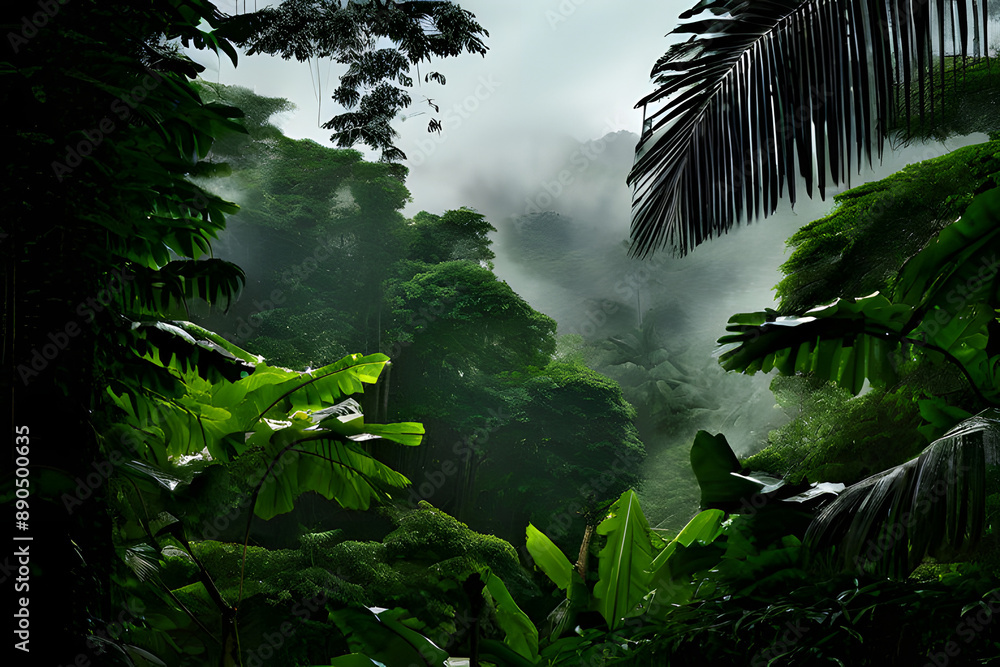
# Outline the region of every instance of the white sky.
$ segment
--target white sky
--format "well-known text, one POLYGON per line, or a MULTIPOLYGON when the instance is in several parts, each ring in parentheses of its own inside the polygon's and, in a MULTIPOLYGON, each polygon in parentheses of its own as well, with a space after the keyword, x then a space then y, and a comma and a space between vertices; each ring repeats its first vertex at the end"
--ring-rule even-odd
MULTIPOLYGON (((464 205, 478 208, 471 183, 492 180, 497 173, 523 175, 526 183, 546 177, 547 166, 565 154, 565 144, 595 139, 617 129, 639 133, 642 112, 631 107, 652 88, 648 73, 670 43, 665 36, 677 23, 677 16, 696 2, 690 0, 512 0, 502 3, 483 0, 463 0, 458 4, 472 12, 490 35, 485 42, 490 49, 485 58, 469 54, 420 67, 421 75, 436 69, 447 77, 447 85, 423 84, 415 90, 409 113, 433 112, 422 99, 430 96, 441 108, 441 113, 417 115, 395 125, 401 135, 396 144, 407 154, 410 173, 407 183, 414 200, 404 213, 426 210, 438 213, 464 205), (425 131, 430 117, 441 119, 445 127, 441 136, 425 131)), ((208 68, 202 76, 209 80, 246 86, 263 95, 289 98, 299 110, 280 125, 293 138, 311 138, 328 147, 331 132, 318 127, 317 112, 324 123, 339 111, 330 96, 341 70, 327 61, 313 65, 264 56, 242 57, 235 71, 228 59, 201 52, 190 52, 193 58, 208 68), (317 68, 322 89, 322 108, 317 107, 315 82, 317 68)), ((234 1, 217 2, 224 12, 234 12, 234 1)))

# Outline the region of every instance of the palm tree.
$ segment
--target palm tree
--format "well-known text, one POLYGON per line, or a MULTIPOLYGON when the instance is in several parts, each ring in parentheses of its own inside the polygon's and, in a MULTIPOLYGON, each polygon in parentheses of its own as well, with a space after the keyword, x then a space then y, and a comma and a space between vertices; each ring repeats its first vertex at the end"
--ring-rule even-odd
POLYGON ((702 0, 680 18, 711 15, 681 24, 673 33, 692 37, 671 47, 651 71, 658 88, 637 103, 644 108, 643 131, 628 182, 634 187, 631 253, 642 257, 665 246, 682 255, 707 240, 729 231, 745 215, 748 220, 773 213, 787 186, 789 201, 794 205, 797 196, 796 171, 803 177, 809 197, 815 185, 823 198, 828 184, 849 182, 852 165, 879 155, 893 128, 909 124, 912 113, 933 115, 955 91, 951 86, 964 72, 971 55, 978 58, 980 39, 988 46, 986 1, 966 0, 702 0))

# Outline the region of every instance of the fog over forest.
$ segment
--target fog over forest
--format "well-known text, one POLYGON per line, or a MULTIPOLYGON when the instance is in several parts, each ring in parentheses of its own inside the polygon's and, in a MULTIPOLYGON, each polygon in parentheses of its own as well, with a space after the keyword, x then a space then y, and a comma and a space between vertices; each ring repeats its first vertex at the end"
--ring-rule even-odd
MULTIPOLYGON (((653 318, 656 336, 664 348, 683 355, 709 387, 705 411, 647 445, 646 483, 640 493, 652 523, 677 527, 690 517, 676 509, 679 496, 695 502, 697 486, 687 467, 686 452, 697 429, 725 432, 735 452, 743 458, 766 444, 767 432, 796 414, 777 407, 768 387, 774 374, 750 377, 722 371, 713 355, 730 315, 776 306, 772 287, 783 277, 779 268, 789 255, 784 241, 802 226, 831 212, 833 195, 848 188, 829 189, 826 201, 801 197, 794 209, 785 201, 773 216, 745 224, 678 259, 664 250, 644 259, 629 258, 627 239, 631 198, 624 178, 632 164, 637 135, 621 131, 581 144, 564 138, 539 145, 531 174, 478 164, 461 189, 463 199, 495 224, 496 273, 537 309, 558 321, 558 334, 580 334, 590 342, 623 335, 646 318, 653 318)), ((984 141, 985 135, 971 135, 942 142, 918 143, 886 151, 882 161, 852 178, 851 186, 882 178, 911 163, 937 157, 959 147, 984 141)))
MULTIPOLYGON (((637 134, 619 130, 583 143, 559 134, 536 142, 517 168, 477 159, 448 183, 458 204, 478 211, 498 229, 492 234, 495 274, 536 309, 556 320, 561 343, 560 354, 575 358, 622 384, 630 401, 649 402, 650 382, 666 379, 674 390, 660 427, 642 434, 649 455, 643 466, 645 482, 639 494, 652 524, 679 529, 695 512, 698 487, 687 463, 687 452, 696 431, 725 432, 735 452, 742 458, 765 445, 769 431, 795 415, 795 409, 778 407, 768 387, 773 376, 726 373, 716 362, 717 339, 723 335, 730 315, 776 306, 772 289, 782 276, 779 268, 789 255, 784 241, 802 226, 827 214, 833 207, 832 195, 847 188, 828 189, 826 201, 801 195, 794 209, 785 201, 773 216, 742 225, 680 258, 664 250, 642 259, 629 256, 628 245, 631 194, 625 180, 634 158, 637 134), (665 352, 672 373, 680 373, 680 380, 662 373, 643 378, 597 349, 632 336, 641 339, 643 328, 651 339, 645 343, 665 352)), ((237 214, 216 246, 216 254, 244 266, 251 286, 273 269, 273 243, 246 233, 237 214)), ((882 163, 852 179, 851 186, 883 177, 907 164, 942 155, 957 147, 985 140, 980 134, 939 143, 918 143, 886 151, 882 163)), ((242 192, 224 179, 210 184, 220 195, 241 203, 242 192)), ((295 116, 295 111, 274 118, 282 125, 295 116)), ((423 198, 415 191, 409 211, 423 198)), ((431 166, 410 165, 411 174, 431 166)))

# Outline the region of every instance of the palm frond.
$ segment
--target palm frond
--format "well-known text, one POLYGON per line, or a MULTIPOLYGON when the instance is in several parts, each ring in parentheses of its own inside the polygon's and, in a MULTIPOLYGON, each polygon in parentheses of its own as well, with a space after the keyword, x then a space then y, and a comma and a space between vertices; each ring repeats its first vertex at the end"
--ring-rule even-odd
POLYGON ((189 316, 188 306, 196 301, 203 301, 209 305, 227 311, 238 298, 246 282, 246 276, 241 268, 230 262, 214 258, 197 261, 191 260, 174 260, 155 271, 138 265, 123 285, 121 296, 122 308, 127 315, 134 318, 153 316, 169 317, 189 316))
POLYGON ((883 387, 896 381, 896 368, 907 349, 905 334, 915 308, 904 304, 894 304, 878 293, 859 299, 842 299, 809 311, 802 317, 780 316, 773 310, 733 315, 726 328, 731 333, 720 338, 719 362, 727 370, 753 374, 759 371, 767 373, 776 368, 783 374, 811 373, 836 382, 856 395, 861 392, 866 379, 883 387))
POLYGON ((142 582, 157 575, 160 569, 159 558, 159 553, 148 544, 139 544, 134 546, 123 548, 121 556, 123 561, 142 582))
POLYGON ((797 197, 796 176, 802 176, 809 197, 815 185, 824 198, 828 182, 837 185, 849 179, 852 165, 880 153, 892 126, 912 113, 913 88, 919 116, 943 103, 946 71, 961 69, 968 54, 970 20, 986 34, 985 1, 980 16, 971 0, 754 0, 703 0, 680 18, 686 19, 709 12, 715 16, 684 22, 673 34, 692 34, 687 41, 672 46, 651 71, 658 88, 635 106, 645 108, 643 130, 628 183, 634 187, 631 252, 642 257, 665 246, 682 255, 706 240, 730 231, 745 216, 749 219, 773 213, 786 187, 793 206, 797 197), (957 38, 945 25, 958 25, 957 38))
POLYGON ((813 549, 835 547, 834 560, 840 567, 899 577, 908 575, 926 556, 948 559, 974 548, 981 538, 985 520, 986 497, 990 491, 988 480, 995 480, 1000 459, 1000 410, 989 409, 963 422, 931 444, 915 459, 866 479, 844 491, 814 519, 806 534, 805 542, 813 549))

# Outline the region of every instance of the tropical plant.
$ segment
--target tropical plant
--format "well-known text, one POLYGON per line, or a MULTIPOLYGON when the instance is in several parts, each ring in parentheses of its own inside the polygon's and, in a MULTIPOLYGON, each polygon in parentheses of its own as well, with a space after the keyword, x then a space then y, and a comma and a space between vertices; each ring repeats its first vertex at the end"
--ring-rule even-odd
POLYGON ((788 485, 779 480, 745 474, 724 438, 700 431, 691 450, 691 460, 703 492, 702 509, 676 535, 650 529, 633 490, 627 490, 609 508, 595 530, 596 539, 604 544, 597 553, 596 577, 588 575, 585 547, 575 567, 546 535, 530 524, 527 529, 527 548, 535 563, 566 596, 548 615, 549 636, 539 653, 553 664, 578 664, 582 660, 622 657, 622 664, 657 664, 665 653, 649 654, 676 640, 674 633, 689 615, 698 615, 698 609, 717 600, 758 589, 765 595, 791 581, 804 582, 809 575, 802 569, 801 537, 813 512, 834 497, 844 486, 824 484, 788 485))
MULTIPOLYGON (((998 388, 994 338, 997 283, 995 262, 1000 200, 1000 190, 993 188, 975 197, 960 220, 940 230, 922 250, 910 258, 890 282, 889 296, 877 294, 857 299, 843 299, 796 316, 781 317, 773 311, 732 317, 728 328, 733 333, 719 340, 731 346, 719 358, 726 368, 748 372, 776 368, 784 374, 807 373, 836 382, 857 395, 867 382, 882 389, 891 387, 923 365, 945 364, 959 371, 977 397, 973 404, 950 406, 941 393, 919 400, 921 412, 934 426, 941 415, 957 421, 972 405, 996 405, 998 388)), ((810 532, 810 539, 822 544, 840 543, 837 559, 843 566, 869 568, 888 575, 903 576, 916 567, 927 553, 944 557, 960 553, 976 543, 984 527, 986 499, 997 472, 992 469, 988 417, 960 422, 954 431, 935 441, 917 458, 854 485, 848 493, 824 512, 810 532), (923 512, 903 529, 898 516, 912 517, 934 497, 929 488, 946 489, 947 502, 934 503, 934 513, 923 512), (862 545, 886 540, 885 531, 897 530, 901 534, 890 537, 876 558, 861 558, 862 545), (844 523, 849 512, 857 512, 857 523, 844 523), (974 435, 985 428, 987 436, 974 435)))
POLYGON ((686 20, 672 34, 692 36, 670 48, 651 70, 658 88, 637 103, 644 108, 643 131, 628 182, 634 186, 632 252, 640 256, 668 246, 680 255, 734 227, 745 213, 748 219, 773 213, 787 186, 789 201, 796 202, 799 174, 810 197, 815 186, 823 197, 828 183, 849 182, 851 169, 881 154, 885 140, 895 128, 909 128, 911 116, 946 115, 946 105, 956 103, 954 79, 965 75, 970 58, 989 58, 988 3, 965 0, 926 2, 814 0, 782 0, 748 3, 737 0, 704 0, 680 16, 686 20))
MULTIPOLYGON (((388 360, 384 355, 354 356, 304 374, 273 367, 204 329, 182 322, 158 322, 139 333, 158 333, 147 349, 135 350, 137 371, 119 373, 106 390, 111 400, 124 414, 123 424, 107 434, 117 434, 127 450, 118 452, 112 437, 105 446, 120 459, 138 455, 147 461, 129 463, 132 478, 143 477, 153 492, 132 497, 134 522, 144 530, 123 545, 131 554, 155 548, 161 534, 169 535, 194 559, 182 522, 170 516, 180 513, 163 487, 172 492, 181 480, 192 484, 192 471, 178 462, 199 458, 210 467, 247 457, 259 467, 247 503, 250 509, 243 538, 245 560, 253 515, 266 519, 290 511, 296 498, 311 490, 347 508, 367 509, 372 501, 404 487, 409 480, 372 459, 360 444, 372 438, 385 438, 403 444, 418 445, 423 431, 419 424, 366 424, 358 403, 349 396, 361 393, 364 383, 373 384, 388 360), (205 349, 232 365, 235 373, 216 372, 211 382, 198 374, 207 368, 205 349), (197 357, 183 347, 199 351, 197 357)), ((202 566, 204 593, 218 608, 222 625, 219 637, 224 664, 242 665, 236 613, 243 595, 242 582, 236 600, 225 600, 202 566)), ((83 503, 64 496, 68 509, 83 503)))
POLYGON ((709 415, 730 417, 733 409, 719 398, 729 389, 725 384, 727 378, 701 349, 679 336, 671 336, 660 332, 661 323, 673 314, 671 307, 647 310, 641 328, 610 336, 596 344, 604 353, 592 354, 591 363, 595 369, 620 383, 625 396, 637 409, 640 424, 651 438, 654 432, 677 432, 687 424, 701 422, 709 415))
MULTIPOLYGON (((963 367, 921 347, 950 324, 961 326, 967 320, 949 315, 965 298, 980 299, 984 311, 992 298, 986 292, 970 293, 970 289, 989 279, 994 268, 992 255, 982 255, 981 273, 953 283, 943 295, 945 308, 931 307, 918 327, 919 315, 905 326, 915 326, 916 347, 903 341, 891 355, 889 365, 897 379, 891 382, 859 378, 873 389, 857 399, 848 398, 858 385, 842 393, 824 384, 824 371, 810 377, 777 377, 771 385, 781 404, 802 408, 800 417, 769 436, 770 446, 753 460, 776 474, 832 479, 853 483, 877 471, 906 461, 958 422, 987 406, 975 393, 985 378, 970 386, 963 367), (909 436, 916 429, 926 440, 909 436)), ((804 226, 788 242, 796 248, 782 269, 786 277, 775 287, 781 302, 776 312, 762 317, 790 323, 802 322, 801 314, 833 313, 821 306, 842 297, 861 298, 879 291, 895 303, 903 296, 895 294, 901 275, 915 276, 925 269, 935 271, 935 265, 921 267, 907 262, 963 213, 982 217, 984 201, 970 208, 977 195, 995 186, 997 142, 991 141, 906 167, 903 171, 837 195, 838 207, 826 217, 804 226)), ((744 348, 724 361, 739 369, 744 348)), ((990 229, 970 239, 973 245, 984 243, 990 229)), ((776 333, 795 336, 790 329, 782 330, 765 325, 776 333)), ((994 325, 988 322, 981 335, 990 336, 994 325)), ((733 333, 743 317, 733 318, 733 333)), ((836 379, 850 379, 838 369, 836 379)), ((823 322, 805 323, 822 329, 823 322)), ((865 354, 861 345, 853 353, 865 354)), ((870 316, 866 324, 877 325, 870 316)), ((837 302, 837 309, 850 306, 837 302)))
MULTIPOLYGON (((578 623, 578 615, 590 610, 597 611, 610 631, 618 630, 628 619, 647 613, 651 607, 663 611, 672 603, 689 599, 694 589, 685 587, 685 577, 700 569, 684 554, 693 543, 709 544, 719 537, 723 512, 715 508, 697 514, 676 536, 666 541, 648 526, 634 491, 628 489, 610 507, 594 533, 604 537, 604 546, 598 554, 598 575, 592 586, 586 585, 587 565, 582 555, 574 567, 550 538, 529 523, 527 530, 527 548, 535 563, 567 596, 550 614, 551 642, 568 633, 578 623), (654 593, 659 596, 653 604, 654 593)), ((697 564, 709 566, 715 563, 701 560, 697 564)))
POLYGON ((635 492, 628 488, 611 506, 596 528, 596 534, 607 537, 598 557, 598 577, 592 589, 586 584, 586 550, 581 550, 581 558, 574 567, 552 540, 530 523, 526 529, 527 548, 535 563, 568 596, 550 614, 550 641, 554 642, 577 626, 579 615, 591 610, 597 611, 610 632, 620 628, 625 619, 644 612, 643 600, 650 595, 651 567, 655 557, 665 549, 664 541, 651 530, 641 510, 635 492))
POLYGON ((1000 431, 1000 411, 991 409, 964 421, 928 446, 918 457, 854 484, 816 517, 806 535, 806 542, 817 552, 834 546, 834 564, 846 570, 869 571, 899 579, 909 574, 928 556, 945 561, 967 554, 978 545, 987 526, 987 496, 997 491, 997 438, 1000 431))
POLYGON ((753 373, 776 368, 783 373, 810 372, 835 381, 857 395, 866 381, 883 386, 894 384, 900 372, 920 354, 933 361, 950 363, 963 374, 981 401, 990 405, 997 399, 996 358, 990 339, 994 327, 998 274, 995 260, 1000 230, 1000 189, 994 188, 976 197, 959 220, 935 235, 926 247, 907 261, 893 280, 890 293, 837 301, 808 310, 803 316, 780 316, 775 310, 733 316, 727 328, 732 333, 719 340, 726 346, 719 360, 727 369, 753 373))
MULTIPOLYGON (((732 513, 713 542, 700 548, 701 556, 712 559, 710 569, 694 573, 695 598, 663 615, 652 639, 639 652, 654 665, 658 655, 683 664, 706 655, 716 664, 877 664, 881 661, 939 660, 940 647, 961 631, 970 661, 995 649, 995 634, 964 631, 974 621, 967 613, 996 595, 996 572, 975 562, 923 571, 918 579, 904 580, 911 568, 902 565, 895 573, 900 581, 885 580, 886 560, 911 557, 918 563, 929 548, 943 555, 969 538, 969 527, 962 523, 977 512, 964 493, 974 482, 957 482, 944 491, 933 473, 914 481, 915 461, 891 473, 851 487, 821 483, 795 485, 745 470, 721 437, 701 432, 692 447, 692 461, 703 492, 703 505, 732 513), (845 553, 855 553, 847 573, 839 572, 845 553), (862 553, 856 551, 854 540, 866 530, 862 553), (905 510, 925 525, 906 525, 905 510), (891 642, 881 641, 887 627, 896 629, 891 642), (896 641, 901 632, 911 639, 906 643, 896 641), (897 550, 892 541, 907 542, 897 550)), ((969 479, 981 478, 984 466, 975 462, 976 455, 990 454, 975 441, 990 439, 992 415, 966 423, 921 456, 948 465, 948 458, 963 450, 969 479), (957 447, 959 438, 967 436, 971 447, 957 447)))
MULTIPOLYGON (((235 63, 237 51, 216 30, 227 18, 211 4, 197 0, 168 1, 141 7, 107 7, 88 1, 58 6, 55 19, 31 3, 13 3, 5 14, 12 50, 0 68, 8 113, 2 122, 19 161, 7 165, 3 211, 5 298, 5 355, 16 372, 3 380, 13 385, 21 431, 31 443, 32 522, 52 529, 34 536, 32 596, 67 600, 33 617, 33 642, 59 650, 59 662, 72 663, 96 650, 116 652, 125 662, 142 651, 105 638, 117 602, 128 598, 117 574, 116 554, 130 564, 141 564, 141 543, 116 548, 109 505, 118 479, 154 494, 186 482, 160 469, 175 457, 198 452, 230 462, 258 446, 225 429, 251 427, 272 448, 269 466, 282 449, 301 449, 306 458, 351 465, 358 478, 374 482, 369 489, 297 464, 287 474, 305 474, 297 481, 360 504, 403 479, 369 459, 350 439, 366 431, 356 407, 342 401, 338 408, 322 401, 352 383, 325 389, 323 379, 272 368, 209 332, 171 322, 199 307, 230 307, 246 280, 236 265, 210 258, 211 242, 237 207, 190 181, 227 171, 208 155, 216 138, 245 131, 236 121, 240 109, 205 100, 193 80, 202 68, 179 53, 179 44, 226 53, 235 63), (311 421, 305 410, 284 411, 288 424, 267 423, 264 413, 297 405, 330 420, 325 427, 311 421), (331 426, 338 432, 338 444, 318 445, 331 426), (132 423, 122 426, 120 408, 132 423)), ((153 541, 161 529, 177 538, 178 521, 124 510, 153 541)), ((271 512, 287 508, 293 489, 278 482, 261 491, 259 507, 271 512)), ((232 604, 208 599, 228 613, 221 654, 239 660, 232 604)), ((371 113, 394 114, 386 99, 367 102, 371 113)), ((368 359, 380 368, 386 359, 368 359)))

